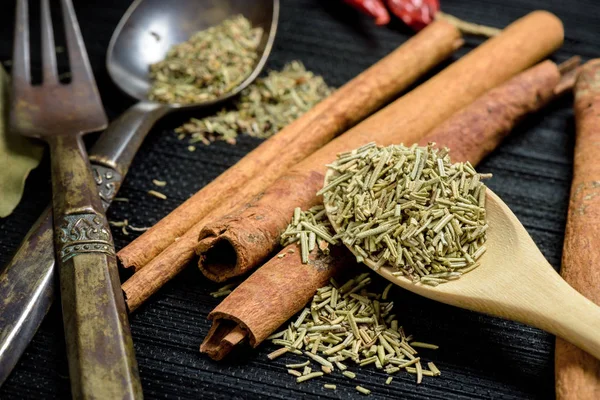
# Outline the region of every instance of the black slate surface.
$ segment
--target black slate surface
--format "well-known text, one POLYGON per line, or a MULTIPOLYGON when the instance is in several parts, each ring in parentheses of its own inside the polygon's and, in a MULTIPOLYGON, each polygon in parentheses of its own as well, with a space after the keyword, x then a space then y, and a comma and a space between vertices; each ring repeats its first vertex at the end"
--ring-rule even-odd
MULTIPOLYGON (((199 354, 198 346, 210 327, 205 316, 220 301, 208 295, 218 286, 206 280, 192 265, 130 318, 146 398, 174 399, 221 398, 362 398, 353 388, 357 383, 373 390, 372 398, 441 399, 553 399, 553 337, 537 329, 444 305, 398 290, 393 293, 405 329, 422 340, 440 344, 439 351, 422 353, 436 363, 443 372, 440 378, 427 378, 417 387, 412 376, 402 373, 388 386, 384 384, 386 375, 370 368, 361 369, 353 382, 336 374, 298 386, 283 366, 293 358, 285 356, 271 363, 265 356, 275 348, 265 344, 257 350, 242 350, 226 363, 216 363, 199 354), (336 392, 325 390, 322 383, 337 383, 336 392)), ((510 205, 553 266, 559 268, 571 176, 574 128, 571 100, 568 96, 552 104, 545 112, 527 119, 504 144, 482 163, 479 170, 495 174, 489 185, 510 205)), ((283 0, 279 31, 268 67, 276 68, 293 59, 301 59, 309 69, 324 76, 330 85, 340 86, 407 39, 411 33, 398 22, 386 28, 376 28, 369 19, 341 4, 341 0, 283 0)), ((136 226, 150 226, 260 143, 256 140, 243 137, 235 147, 220 142, 189 153, 186 142, 177 140, 172 129, 191 115, 180 115, 163 119, 145 141, 119 194, 130 199, 129 203, 114 203, 108 214, 112 220, 127 219, 136 226), (169 200, 161 201, 145 194, 155 178, 170 182, 163 190, 169 200)), ((585 59, 600 55, 597 33, 600 26, 600 3, 594 0, 442 0, 444 11, 468 20, 500 27, 539 7, 553 12, 565 22, 566 42, 553 58, 560 62, 577 53, 585 59)), ((54 306, 8 381, 0 389, 0 399, 68 398, 70 393, 59 306, 54 306)), ((130 2, 119 0, 81 0, 74 3, 107 112, 112 119, 132 103, 111 82, 104 68, 104 57, 111 33, 130 2)), ((47 158, 28 180, 24 200, 10 217, 0 220, 0 264, 6 264, 19 242, 50 199, 49 166, 47 158)), ((11 54, 13 2, 6 2, 0 16, 0 60, 8 60, 11 54)), ((119 249, 135 237, 113 232, 119 249)), ((456 57, 466 53, 480 42, 469 37, 464 48, 457 52, 456 57)))

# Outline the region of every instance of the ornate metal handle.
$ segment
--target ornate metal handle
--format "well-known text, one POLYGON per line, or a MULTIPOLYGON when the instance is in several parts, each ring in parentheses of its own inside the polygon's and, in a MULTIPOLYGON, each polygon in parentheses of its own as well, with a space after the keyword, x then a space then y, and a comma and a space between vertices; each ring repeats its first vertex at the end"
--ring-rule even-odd
POLYGON ((104 209, 106 210, 116 195, 124 177, 115 169, 92 161, 91 164, 92 172, 98 191, 99 196, 102 201, 104 209))
MULTIPOLYGON (((141 387, 124 300, 120 285, 113 242, 101 199, 94 184, 94 177, 81 139, 77 137, 59 136, 50 139, 51 148, 55 249, 60 278, 62 307, 73 398, 118 398, 129 399, 141 397, 141 387)), ((102 181, 100 188, 109 198, 114 195, 113 182, 102 181)), ((114 172, 101 170, 100 177, 112 177, 114 172)))

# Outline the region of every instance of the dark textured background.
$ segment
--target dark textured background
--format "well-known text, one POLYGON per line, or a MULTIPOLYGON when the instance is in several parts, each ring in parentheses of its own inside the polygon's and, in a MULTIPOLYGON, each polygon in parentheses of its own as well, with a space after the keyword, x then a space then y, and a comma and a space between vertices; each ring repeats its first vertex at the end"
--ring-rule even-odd
MULTIPOLYGON (((371 368, 361 369, 353 382, 336 373, 298 386, 283 366, 291 357, 270 361, 265 357, 274 347, 265 344, 257 350, 243 350, 226 363, 216 363, 198 353, 198 346, 208 330, 207 313, 219 302, 208 295, 218 286, 206 280, 192 265, 130 318, 146 398, 302 398, 314 396, 337 398, 360 398, 353 388, 357 383, 372 389, 374 398, 411 398, 454 399, 479 398, 512 399, 553 399, 553 337, 537 329, 440 304, 396 289, 394 296, 404 328, 419 339, 441 345, 439 351, 423 351, 424 356, 435 361, 443 373, 440 378, 424 378, 424 383, 417 387, 412 376, 401 372, 389 387, 384 384, 386 375, 371 368), (334 392, 322 389, 323 383, 337 383, 338 389, 334 392)), ((496 152, 483 162, 479 170, 495 174, 489 184, 515 212, 553 266, 559 269, 571 174, 574 128, 570 97, 553 103, 544 113, 527 119, 496 152)), ((341 4, 341 0, 283 0, 279 31, 268 67, 276 68, 293 59, 301 59, 309 69, 324 76, 330 85, 340 86, 405 41, 411 33, 398 22, 386 28, 376 28, 369 19, 341 4)), ((188 152, 186 142, 178 141, 172 130, 187 117, 180 115, 164 119, 151 133, 139 153, 119 195, 130 199, 130 203, 114 203, 108 214, 113 221, 127 218, 135 226, 150 226, 260 143, 245 137, 235 147, 220 143, 188 152), (153 178, 169 181, 163 191, 169 198, 164 201, 147 196, 153 178)), ((543 7, 555 13, 565 22, 566 40, 554 59, 560 62, 577 53, 586 59, 599 55, 600 2, 593 0, 442 0, 443 10, 470 21, 502 27, 530 11, 543 7)), ((8 381, 0 389, 1 399, 64 398, 70 397, 60 309, 55 305, 8 381)), ((108 116, 114 118, 131 103, 111 82, 104 68, 105 53, 112 31, 130 2, 121 0, 81 0, 74 3, 108 116)), ((49 167, 47 158, 28 180, 24 200, 11 217, 0 220, 0 265, 7 262, 23 236, 50 199, 49 167)), ((0 16, 0 61, 11 58, 13 1, 6 1, 0 16)), ((134 238, 114 231, 116 244, 119 249, 134 238)), ((480 40, 469 38, 456 57, 472 49, 480 40)))

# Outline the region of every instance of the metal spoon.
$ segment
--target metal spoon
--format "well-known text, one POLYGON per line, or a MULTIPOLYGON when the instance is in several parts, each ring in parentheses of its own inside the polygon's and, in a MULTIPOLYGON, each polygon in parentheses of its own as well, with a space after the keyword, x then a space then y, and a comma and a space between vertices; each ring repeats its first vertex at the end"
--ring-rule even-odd
MULTIPOLYGON (((405 277, 391 275, 397 270, 387 265, 376 270, 372 261, 366 260, 364 263, 391 282, 405 289, 436 301, 524 323, 544 330, 561 337, 600 359, 600 308, 566 283, 547 261, 523 226, 509 208, 498 196, 488 189, 486 203, 486 213, 489 226, 486 244, 487 250, 480 260, 482 265, 458 279, 435 287, 414 283, 405 277)), ((336 175, 333 170, 329 170, 325 179, 326 184, 336 175)), ((339 225, 335 223, 335 218, 329 218, 335 231, 339 231, 339 225)), ((329 216, 332 205, 325 204, 329 216)))
POLYGON ((156 121, 167 113, 178 110, 191 110, 215 105, 233 97, 254 81, 263 69, 272 48, 277 28, 279 13, 279 0, 180 0, 167 2, 163 0, 135 0, 126 12, 117 26, 111 39, 107 53, 107 69, 112 79, 124 92, 140 101, 131 107, 108 128, 112 134, 102 136, 95 145, 96 155, 93 159, 99 161, 119 159, 122 164, 129 165, 145 136, 156 121), (244 16, 256 27, 261 27, 264 32, 258 48, 259 57, 252 73, 233 90, 214 100, 188 105, 159 103, 148 100, 147 94, 150 87, 149 72, 149 65, 163 59, 171 46, 187 40, 193 33, 218 24, 227 18, 239 14, 244 16), (115 140, 123 144, 115 147, 115 140))

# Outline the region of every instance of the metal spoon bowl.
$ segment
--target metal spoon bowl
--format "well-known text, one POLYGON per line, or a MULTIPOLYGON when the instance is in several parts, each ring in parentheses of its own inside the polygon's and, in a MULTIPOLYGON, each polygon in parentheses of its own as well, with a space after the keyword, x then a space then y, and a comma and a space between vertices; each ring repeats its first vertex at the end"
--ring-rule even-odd
POLYGON ((94 146, 94 155, 91 160, 117 170, 123 176, 147 133, 158 119, 170 112, 177 110, 191 110, 214 105, 233 97, 250 84, 260 73, 271 51, 277 28, 279 13, 279 0, 179 0, 175 1, 153 0, 135 0, 126 12, 113 33, 107 53, 107 69, 112 79, 121 90, 140 101, 131 107, 111 124, 94 146), (149 72, 150 64, 162 60, 171 46, 187 40, 193 33, 218 24, 227 18, 241 14, 248 18, 254 27, 261 27, 264 31, 259 47, 261 53, 251 74, 233 90, 216 99, 194 104, 167 104, 151 101, 146 97, 150 87, 149 72))
POLYGON ((252 73, 234 89, 216 99, 194 104, 167 104, 170 109, 194 108, 213 105, 224 101, 237 94, 251 83, 259 75, 265 64, 272 48, 276 32, 279 12, 279 0, 181 0, 175 1, 153 0, 136 0, 125 13, 114 32, 110 42, 107 54, 107 69, 114 82, 127 94, 141 101, 147 101, 147 94, 150 88, 149 65, 164 59, 167 52, 173 45, 188 40, 193 33, 217 25, 233 15, 241 14, 251 22, 253 27, 261 27, 264 32, 258 48, 259 57, 252 73))

